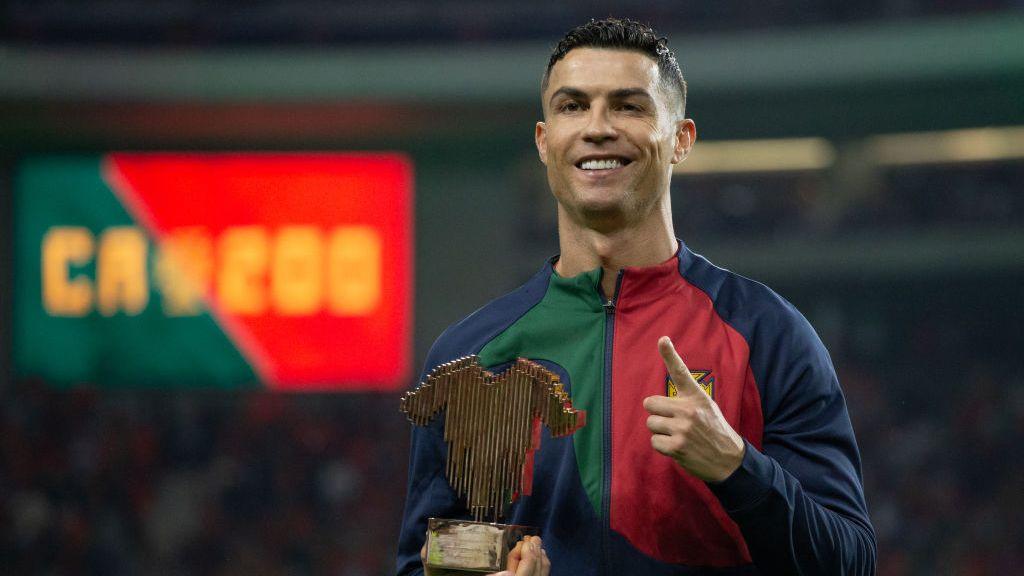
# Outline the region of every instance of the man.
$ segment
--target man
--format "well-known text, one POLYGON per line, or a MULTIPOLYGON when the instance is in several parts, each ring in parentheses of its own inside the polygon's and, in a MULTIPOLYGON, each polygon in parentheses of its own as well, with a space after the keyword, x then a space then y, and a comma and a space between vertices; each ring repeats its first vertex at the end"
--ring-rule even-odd
MULTIPOLYGON (((510 507, 508 522, 539 527, 544 541, 528 543, 515 552, 519 576, 550 573, 555 575, 694 574, 873 574, 876 545, 863 495, 858 451, 842 394, 827 352, 809 324, 790 304, 762 285, 714 266, 674 238, 669 191, 672 168, 689 154, 696 136, 694 122, 684 117, 686 87, 674 55, 650 28, 627 20, 607 19, 570 30, 553 52, 542 87, 544 121, 536 124, 536 145, 558 204, 560 254, 524 285, 449 328, 436 342, 427 359, 426 371, 457 357, 477 353, 484 365, 499 369, 520 356, 536 360, 558 373, 567 384, 574 407, 587 410, 587 424, 570 438, 544 437, 536 456, 533 491, 510 507)), ((445 450, 439 418, 434 426, 414 431, 406 509, 399 549, 399 574, 419 573, 426 518, 466 516, 444 476, 445 450)))

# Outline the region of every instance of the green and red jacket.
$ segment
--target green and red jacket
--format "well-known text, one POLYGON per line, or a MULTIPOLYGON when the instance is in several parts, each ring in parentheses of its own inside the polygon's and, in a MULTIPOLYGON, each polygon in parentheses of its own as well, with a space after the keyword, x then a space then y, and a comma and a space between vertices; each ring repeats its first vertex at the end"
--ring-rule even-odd
MULTIPOLYGON (((622 269, 612 296, 602 294, 600 269, 567 279, 556 274, 550 261, 522 287, 494 301, 445 331, 430 350, 424 372, 459 357, 477 353, 483 365, 498 371, 520 356, 537 361, 560 375, 576 408, 587 410, 586 425, 570 437, 552 438, 545 429, 534 463, 533 489, 509 507, 506 522, 539 527, 554 575, 874 574, 876 545, 863 494, 859 455, 843 396, 827 351, 808 322, 794 307, 765 286, 712 265, 680 243, 678 255, 655 267, 622 269), (658 338, 669 335, 692 373, 747 444, 741 467, 721 484, 706 484, 652 449, 642 399, 668 393, 668 373, 657 350, 658 338)), ((436 418, 428 428, 413 427, 407 500, 398 550, 398 574, 418 574, 427 517, 468 518, 444 475, 443 418, 436 418)))

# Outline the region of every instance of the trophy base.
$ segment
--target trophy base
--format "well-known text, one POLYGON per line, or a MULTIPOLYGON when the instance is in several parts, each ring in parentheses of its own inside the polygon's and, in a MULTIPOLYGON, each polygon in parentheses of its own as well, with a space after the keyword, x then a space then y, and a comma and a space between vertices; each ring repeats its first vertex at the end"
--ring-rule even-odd
POLYGON ((450 520, 430 518, 428 522, 426 565, 432 572, 441 571, 446 575, 489 573, 504 570, 507 564, 508 555, 518 541, 526 535, 537 535, 537 530, 531 527, 459 520, 450 520))

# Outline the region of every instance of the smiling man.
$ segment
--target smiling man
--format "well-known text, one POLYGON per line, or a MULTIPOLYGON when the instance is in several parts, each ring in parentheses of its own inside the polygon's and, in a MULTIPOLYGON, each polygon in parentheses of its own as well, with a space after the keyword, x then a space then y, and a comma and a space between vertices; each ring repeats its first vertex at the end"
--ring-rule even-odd
MULTIPOLYGON (((685 118, 686 86, 674 55, 650 28, 628 20, 593 21, 568 32, 553 52, 542 85, 544 120, 535 127, 536 146, 558 205, 559 253, 521 288, 493 302, 446 330, 431 349, 425 372, 454 358, 477 353, 483 364, 498 371, 518 357, 532 358, 560 375, 576 407, 587 411, 587 425, 567 439, 544 436, 535 463, 533 490, 510 507, 506 520, 539 528, 544 541, 530 541, 516 551, 516 575, 874 574, 875 540, 864 501, 858 451, 840 387, 826 350, 806 320, 786 301, 762 285, 712 265, 676 239, 672 224, 669 188, 673 165, 685 160, 697 137, 693 121, 685 118)), ((445 448, 440 418, 432 426, 414 430, 406 510, 399 547, 398 574, 419 574, 427 517, 467 517, 444 475, 445 448)))

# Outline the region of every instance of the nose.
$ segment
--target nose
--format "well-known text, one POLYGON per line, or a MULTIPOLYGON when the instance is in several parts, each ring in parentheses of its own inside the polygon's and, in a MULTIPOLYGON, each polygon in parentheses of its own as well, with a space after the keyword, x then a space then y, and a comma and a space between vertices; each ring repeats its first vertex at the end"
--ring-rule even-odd
POLYGON ((599 144, 606 140, 615 140, 617 137, 617 131, 610 121, 606 106, 592 105, 590 112, 588 123, 583 133, 583 137, 584 141, 591 143, 599 144))

